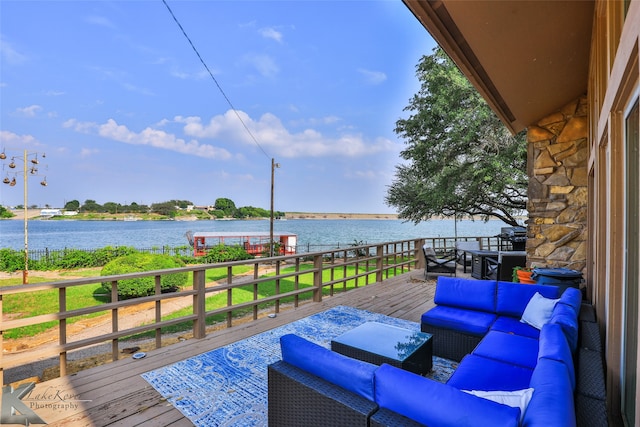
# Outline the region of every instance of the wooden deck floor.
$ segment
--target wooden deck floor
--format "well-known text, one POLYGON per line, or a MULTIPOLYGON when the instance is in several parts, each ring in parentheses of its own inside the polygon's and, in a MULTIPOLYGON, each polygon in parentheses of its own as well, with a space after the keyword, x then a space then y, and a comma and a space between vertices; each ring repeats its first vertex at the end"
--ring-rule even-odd
POLYGON ((157 350, 149 351, 146 358, 138 360, 129 358, 94 368, 72 375, 37 384, 28 396, 23 397, 23 402, 51 426, 61 425, 70 426, 183 426, 192 424, 182 414, 156 392, 139 374, 174 363, 322 311, 337 305, 345 305, 404 319, 419 322, 421 314, 433 306, 433 297, 436 281, 424 281, 422 270, 415 270, 383 282, 369 285, 341 294, 326 298, 320 303, 310 303, 284 310, 275 318, 266 317, 254 322, 209 334, 205 339, 192 339, 157 350))

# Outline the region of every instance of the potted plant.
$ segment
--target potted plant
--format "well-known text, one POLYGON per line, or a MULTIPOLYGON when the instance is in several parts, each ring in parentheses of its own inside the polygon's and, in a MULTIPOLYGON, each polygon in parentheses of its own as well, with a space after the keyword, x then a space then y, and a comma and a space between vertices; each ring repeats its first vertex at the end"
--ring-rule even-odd
POLYGON ((537 282, 531 279, 532 269, 527 267, 523 267, 517 266, 519 267, 514 267, 513 272, 513 282, 517 282, 525 284, 534 284, 537 282))

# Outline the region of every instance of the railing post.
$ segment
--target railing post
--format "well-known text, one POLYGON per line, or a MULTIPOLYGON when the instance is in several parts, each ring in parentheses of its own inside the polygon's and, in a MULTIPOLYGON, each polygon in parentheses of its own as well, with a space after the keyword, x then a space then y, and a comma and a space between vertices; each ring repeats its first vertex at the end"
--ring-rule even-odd
POLYGON ((193 336, 198 339, 206 337, 206 318, 205 314, 206 310, 205 305, 205 282, 206 270, 197 270, 193 271, 193 289, 197 292, 193 297, 193 307, 194 313, 197 317, 193 326, 193 336))
POLYGON ((425 244, 425 239, 416 239, 415 241, 414 256, 417 261, 416 264, 416 269, 424 268, 425 266, 425 262, 424 258, 422 254, 422 248, 425 244))
MULTIPOLYGON (((59 322, 59 342, 62 347, 67 343, 67 325, 66 318, 61 318, 59 322)), ((59 301, 59 313, 63 313, 67 310, 66 305, 66 287, 60 288, 58 293, 59 301)), ((60 375, 61 377, 66 375, 67 361, 67 355, 66 350, 60 353, 59 359, 59 363, 60 375)))
MULTIPOLYGON (((111 328, 112 332, 117 332, 119 328, 118 321, 118 307, 111 309, 111 328)), ((119 301, 119 291, 118 293, 119 281, 115 280, 111 282, 111 301, 115 302, 119 301)), ((118 346, 118 339, 114 338, 111 343, 112 349, 112 361, 116 361, 119 357, 118 346)))
POLYGON ((313 284, 314 288, 313 295, 313 302, 322 302, 322 255, 317 253, 314 257, 314 275, 313 284))
MULTIPOLYGON (((161 301, 157 300, 155 303, 155 323, 161 322, 162 318, 161 301)), ((155 295, 162 295, 161 276, 157 275, 154 279, 155 281, 154 285, 155 295)), ((162 329, 157 327, 155 334, 156 348, 162 348, 162 329)))
MULTIPOLYGON (((280 260, 276 261, 276 268, 275 275, 276 273, 275 288, 275 293, 276 295, 280 294, 280 264, 281 266, 280 260)), ((278 298, 275 302, 275 313, 279 313, 280 311, 280 301, 278 298)))
POLYGON ((383 280, 383 267, 384 249, 384 245, 377 245, 376 248, 376 282, 382 282, 383 280))

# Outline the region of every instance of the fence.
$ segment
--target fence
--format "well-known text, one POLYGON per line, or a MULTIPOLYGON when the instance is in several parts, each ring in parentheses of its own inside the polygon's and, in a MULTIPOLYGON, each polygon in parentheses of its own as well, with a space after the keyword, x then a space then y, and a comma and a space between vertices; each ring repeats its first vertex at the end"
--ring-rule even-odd
POLYGON ((207 320, 220 315, 227 327, 231 327, 238 313, 249 314, 255 320, 265 306, 278 313, 283 302, 296 306, 305 299, 321 303, 324 293, 330 294, 381 281, 391 276, 408 272, 420 266, 420 255, 425 239, 416 239, 381 243, 286 256, 212 264, 205 264, 175 269, 78 279, 60 282, 23 285, 0 288, 0 346, 6 333, 17 328, 40 326, 58 329, 59 343, 17 354, 0 354, 0 382, 4 384, 4 369, 31 363, 43 358, 59 357, 60 376, 66 375, 68 352, 104 343, 111 343, 111 359, 118 360, 120 341, 138 334, 150 332, 154 335, 156 348, 162 347, 162 329, 189 321, 195 338, 203 338, 206 334, 207 320), (15 313, 4 313, 3 304, 9 307, 16 301, 29 296, 39 299, 46 293, 57 299, 56 310, 20 319, 15 313), (72 322, 95 315, 111 315, 110 331, 102 334, 92 330, 92 336, 74 341, 67 331, 72 322), (95 286, 103 282, 111 283, 111 302, 90 304, 81 307, 69 308, 74 303, 72 295, 81 286, 95 286), (138 279, 143 277, 152 278, 155 287, 153 295, 127 300, 118 301, 118 287, 125 279, 138 279), (126 308, 141 310, 147 304, 155 308, 155 317, 150 324, 125 327, 122 312, 126 308), (161 293, 161 280, 164 275, 185 272, 191 273, 191 288, 172 293, 161 293), (176 317, 167 317, 165 302, 187 297, 189 302, 188 313, 176 317), (207 300, 216 295, 223 295, 224 302, 214 307, 207 307, 207 300), (216 281, 210 278, 217 273, 216 281))
MULTIPOLYGON (((456 241, 466 241, 475 240, 479 241, 482 249, 487 250, 511 250, 511 244, 495 236, 483 237, 433 237, 424 239, 429 246, 434 247, 437 252, 442 253, 454 250, 456 241)), ((296 247, 296 252, 299 254, 346 249, 354 247, 355 243, 316 244, 308 242, 306 243, 299 243, 296 247)), ((175 247, 166 246, 158 247, 136 248, 137 251, 145 253, 175 255, 188 257, 193 255, 193 248, 187 245, 175 247)), ((29 261, 47 261, 64 256, 65 252, 76 249, 65 248, 57 250, 43 249, 29 250, 29 261)), ((88 253, 94 253, 100 249, 81 249, 79 250, 88 253)), ((362 242, 363 245, 372 245, 377 244, 374 242, 362 242)))

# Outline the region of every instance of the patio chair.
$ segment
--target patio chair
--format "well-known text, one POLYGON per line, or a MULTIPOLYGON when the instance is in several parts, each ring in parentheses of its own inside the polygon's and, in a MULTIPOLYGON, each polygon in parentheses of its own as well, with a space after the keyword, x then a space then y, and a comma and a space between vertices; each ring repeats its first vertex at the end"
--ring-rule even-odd
POLYGON ((526 252, 522 251, 507 251, 505 252, 499 252, 497 259, 489 257, 485 258, 486 266, 486 278, 491 280, 506 281, 513 281, 513 269, 516 267, 526 267, 526 252))
POLYGON ((444 257, 437 257, 435 250, 431 247, 425 245, 423 248, 423 252, 425 259, 425 266, 424 271, 425 279, 431 274, 449 274, 455 277, 456 273, 456 257, 455 253, 444 257))
POLYGON ((472 254, 468 251, 480 250, 480 243, 477 239, 473 241, 462 241, 456 242, 455 246, 456 252, 456 262, 463 266, 464 273, 468 272, 467 271, 467 267, 471 266, 472 262, 472 254))

